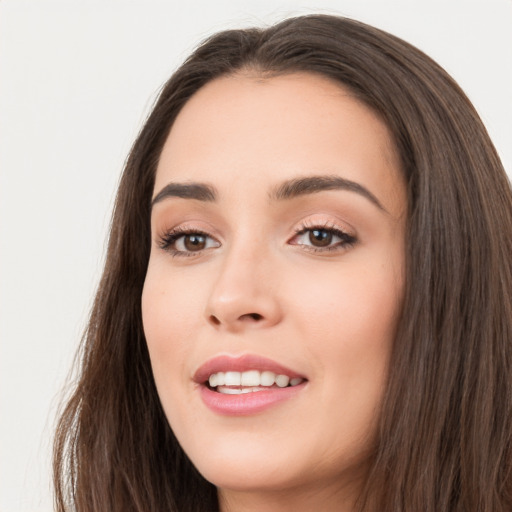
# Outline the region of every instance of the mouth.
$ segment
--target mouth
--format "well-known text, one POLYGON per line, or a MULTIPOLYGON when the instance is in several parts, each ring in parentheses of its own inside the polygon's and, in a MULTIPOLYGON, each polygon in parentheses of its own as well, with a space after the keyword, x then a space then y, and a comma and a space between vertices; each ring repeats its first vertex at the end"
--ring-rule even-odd
POLYGON ((306 377, 269 359, 252 355, 245 355, 240 357, 224 356, 219 356, 208 361, 197 370, 193 379, 198 385, 202 400, 208 408, 221 415, 248 415, 261 412, 278 403, 294 396, 303 389, 308 381, 306 377))

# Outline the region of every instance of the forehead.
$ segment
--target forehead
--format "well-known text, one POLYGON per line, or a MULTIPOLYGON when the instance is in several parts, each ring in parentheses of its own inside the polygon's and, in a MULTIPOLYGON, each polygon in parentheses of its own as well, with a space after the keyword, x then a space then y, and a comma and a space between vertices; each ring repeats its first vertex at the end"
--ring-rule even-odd
POLYGON ((399 160, 387 127, 373 111, 354 97, 348 89, 326 78, 308 73, 296 73, 268 78, 244 74, 219 78, 200 89, 185 105, 177 117, 162 151, 157 171, 155 193, 171 181, 195 181, 211 183, 222 191, 223 186, 231 190, 238 185, 257 191, 280 181, 303 175, 322 174, 335 174, 381 191, 384 196, 395 195, 402 182, 399 160))

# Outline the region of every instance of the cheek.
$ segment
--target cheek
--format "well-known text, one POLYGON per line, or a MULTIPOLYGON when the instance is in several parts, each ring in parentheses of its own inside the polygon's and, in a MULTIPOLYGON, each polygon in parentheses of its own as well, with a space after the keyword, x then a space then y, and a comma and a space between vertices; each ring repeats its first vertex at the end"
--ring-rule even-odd
POLYGON ((308 346, 309 358, 319 366, 327 389, 339 394, 340 389, 351 388, 351 394, 342 395, 342 399, 356 396, 367 404, 381 395, 388 366, 389 357, 401 309, 402 293, 402 281, 400 269, 394 267, 392 261, 388 264, 372 265, 361 257, 361 264, 348 264, 335 270, 319 270, 313 275, 302 278, 300 291, 291 296, 301 297, 295 301, 297 331, 305 334, 301 340, 308 346))
POLYGON ((358 454, 362 446, 369 446, 372 441, 389 366, 389 357, 401 308, 402 281, 399 273, 391 267, 347 265, 346 271, 340 268, 336 273, 328 269, 329 277, 318 274, 302 281, 300 294, 302 301, 297 300, 296 307, 297 332, 302 333, 302 341, 307 347, 308 358, 316 369, 317 384, 321 391, 321 401, 323 406, 317 419, 309 421, 312 430, 322 429, 326 438, 330 438, 329 449, 336 453, 341 462, 348 453, 358 454))
POLYGON ((203 317, 199 314, 196 297, 192 287, 183 286, 179 279, 167 275, 166 271, 150 264, 144 285, 141 303, 144 332, 149 353, 153 375, 158 395, 168 421, 173 428, 178 427, 178 431, 187 433, 187 428, 179 428, 183 419, 191 416, 192 411, 183 409, 188 400, 183 391, 190 378, 184 363, 196 349, 193 338, 198 322, 203 317))
POLYGON ((336 340, 336 344, 350 341, 351 335, 367 335, 365 342, 384 340, 393 336, 401 307, 402 293, 402 279, 400 270, 394 267, 393 262, 370 265, 363 257, 359 261, 349 262, 336 268, 317 268, 313 274, 304 272, 298 285, 292 283, 294 289, 289 296, 297 298, 293 308, 297 310, 296 319, 304 319, 304 326, 311 332, 318 333, 315 339, 336 340))
POLYGON ((191 286, 183 286, 179 279, 171 278, 164 269, 150 263, 144 286, 141 303, 142 311, 143 326, 157 388, 162 391, 161 386, 165 383, 171 383, 182 377, 183 366, 180 362, 191 347, 190 341, 202 317, 198 309, 197 294, 191 286))
POLYGON ((145 333, 149 344, 162 342, 164 345, 168 345, 170 340, 183 340, 183 335, 191 334, 196 326, 200 323, 203 317, 200 307, 202 296, 207 293, 205 287, 201 286, 202 276, 193 280, 184 272, 177 271, 171 272, 167 256, 157 256, 149 263, 142 296, 142 313, 145 333), (175 336, 176 332, 180 336, 175 336))

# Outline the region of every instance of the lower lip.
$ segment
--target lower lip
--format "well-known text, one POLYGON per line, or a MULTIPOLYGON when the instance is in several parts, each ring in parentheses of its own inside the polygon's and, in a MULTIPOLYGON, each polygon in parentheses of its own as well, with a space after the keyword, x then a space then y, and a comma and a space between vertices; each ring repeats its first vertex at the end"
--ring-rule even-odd
POLYGON ((292 386, 284 388, 270 388, 266 390, 248 393, 233 395, 220 393, 212 390, 205 385, 200 386, 201 397, 206 406, 214 412, 222 415, 231 416, 238 416, 256 414, 264 411, 279 403, 292 398, 305 388, 305 382, 296 386, 292 386))

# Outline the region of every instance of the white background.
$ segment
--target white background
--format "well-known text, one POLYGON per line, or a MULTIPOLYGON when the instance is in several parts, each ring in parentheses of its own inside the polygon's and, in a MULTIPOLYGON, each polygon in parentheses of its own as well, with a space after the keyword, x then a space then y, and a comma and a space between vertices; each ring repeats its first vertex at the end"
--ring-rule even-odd
POLYGON ((289 1, 269 0, 189 0, 185 2, 141 0, 61 0, 0 0, 0 417, 0 512, 51 512, 50 469, 50 448, 56 408, 92 299, 100 273, 112 201, 125 156, 163 82, 199 41, 213 32, 227 28, 273 23, 287 16, 315 12, 331 12, 354 17, 402 37, 430 54, 456 78, 478 109, 510 175, 512 171, 512 0, 332 0, 289 1))

